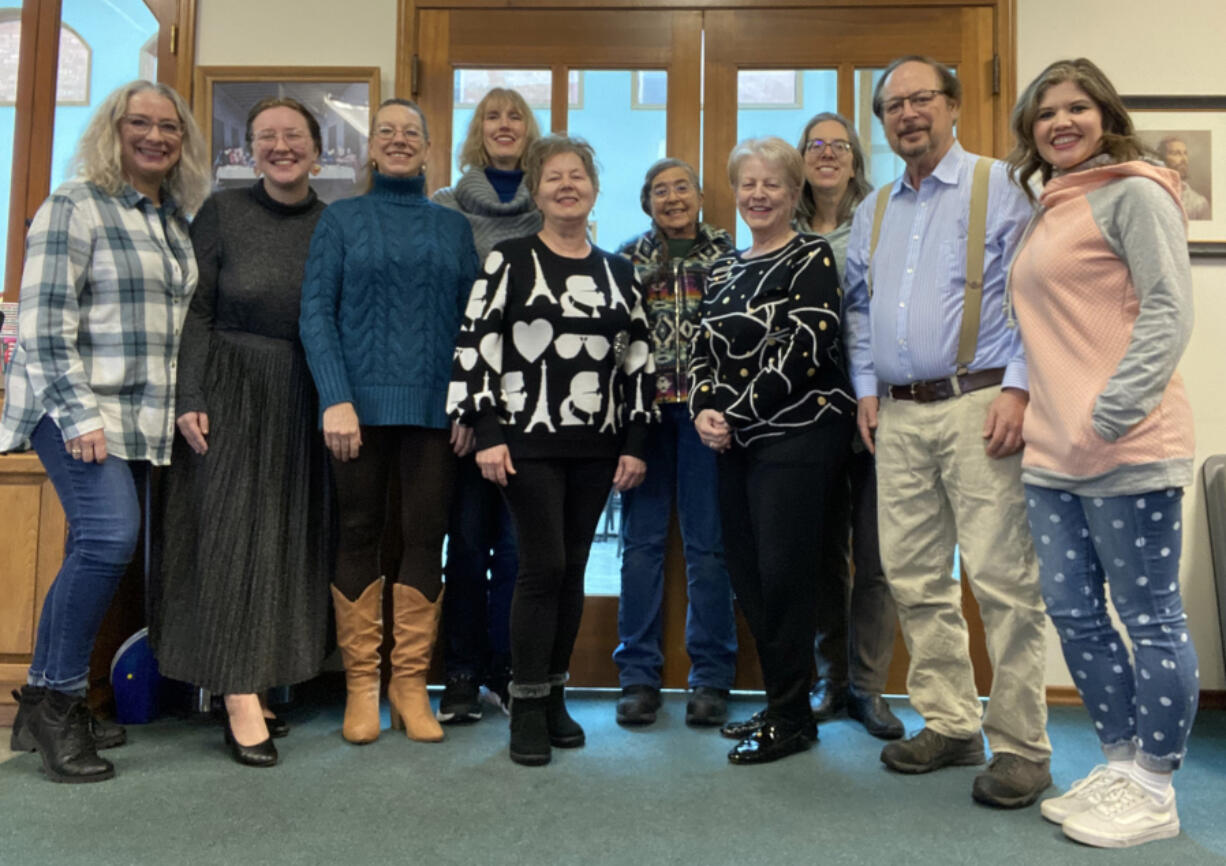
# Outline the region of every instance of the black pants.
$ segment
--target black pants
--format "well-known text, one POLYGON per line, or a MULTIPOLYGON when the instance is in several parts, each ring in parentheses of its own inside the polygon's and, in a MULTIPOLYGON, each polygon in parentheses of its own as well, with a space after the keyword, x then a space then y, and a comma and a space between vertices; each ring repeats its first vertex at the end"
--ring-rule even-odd
POLYGON ((388 513, 389 476, 394 472, 398 475, 401 495, 400 522, 403 544, 402 554, 395 581, 415 587, 429 600, 437 599, 441 586, 441 559, 456 463, 449 441, 449 431, 411 426, 362 427, 360 457, 345 463, 332 458, 340 523, 334 584, 348 599, 354 600, 381 575, 380 549, 388 513))
POLYGON ((812 725, 807 696, 810 679, 810 654, 816 630, 816 608, 819 603, 817 565, 829 533, 825 531, 834 503, 846 483, 844 477, 850 419, 839 419, 773 440, 760 441, 746 448, 736 446, 719 456, 720 503, 726 559, 733 589, 755 640, 767 696, 767 716, 773 722, 792 728, 812 725))
POLYGON ((516 528, 519 550, 519 571, 511 606, 511 647, 514 687, 546 685, 550 675, 566 674, 582 614, 584 598, 584 573, 595 530, 606 502, 617 463, 615 459, 515 459, 516 472, 503 490, 516 528))
POLYGON ((829 679, 836 687, 851 685, 862 694, 880 694, 885 688, 894 645, 897 615, 881 563, 877 527, 877 502, 875 457, 866 450, 850 452, 848 466, 849 486, 842 486, 828 525, 830 536, 823 553, 824 560, 819 569, 818 627, 814 650, 818 677, 829 679), (855 571, 849 570, 849 557, 855 571))

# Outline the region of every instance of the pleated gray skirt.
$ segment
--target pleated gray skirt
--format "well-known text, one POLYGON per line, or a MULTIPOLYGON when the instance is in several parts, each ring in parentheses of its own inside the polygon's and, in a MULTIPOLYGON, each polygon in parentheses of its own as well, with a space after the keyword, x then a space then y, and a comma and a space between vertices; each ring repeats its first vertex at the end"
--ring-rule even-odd
POLYGON ((328 461, 318 428, 315 389, 301 349, 295 343, 234 332, 214 332, 204 385, 209 417, 208 452, 197 456, 178 434, 165 485, 161 567, 149 634, 162 674, 218 693, 248 693, 300 682, 317 675, 324 654, 327 629, 332 529, 328 461))

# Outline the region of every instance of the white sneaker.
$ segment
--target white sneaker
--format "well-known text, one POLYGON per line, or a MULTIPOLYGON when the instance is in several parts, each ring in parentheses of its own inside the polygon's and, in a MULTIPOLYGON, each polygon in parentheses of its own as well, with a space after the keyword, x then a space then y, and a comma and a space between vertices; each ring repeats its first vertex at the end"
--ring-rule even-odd
POLYGON ((1180 831, 1174 790, 1169 790, 1161 803, 1131 779, 1125 777, 1123 783, 1110 786, 1091 809, 1072 815, 1063 823, 1064 834, 1079 842, 1097 847, 1118 848, 1130 847, 1148 842, 1177 836, 1180 831))
POLYGON ((1125 777, 1117 771, 1113 770, 1104 764, 1096 766, 1086 777, 1073 783, 1065 794, 1043 800, 1040 805, 1042 817, 1054 823, 1061 824, 1073 815, 1088 810, 1099 802, 1103 794, 1113 786, 1122 782, 1125 777))

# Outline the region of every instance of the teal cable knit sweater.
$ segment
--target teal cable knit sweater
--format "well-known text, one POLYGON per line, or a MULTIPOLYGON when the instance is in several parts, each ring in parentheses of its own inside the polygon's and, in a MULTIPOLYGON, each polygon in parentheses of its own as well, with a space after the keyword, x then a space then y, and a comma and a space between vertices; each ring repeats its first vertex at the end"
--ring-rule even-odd
POLYGON ((463 310, 479 266, 469 225, 462 215, 425 199, 423 178, 392 178, 375 173, 370 193, 333 203, 322 214, 312 237, 301 297, 300 335, 319 395, 321 410, 340 403, 353 402, 361 424, 371 426, 408 425, 447 428, 446 402, 452 356, 463 310))

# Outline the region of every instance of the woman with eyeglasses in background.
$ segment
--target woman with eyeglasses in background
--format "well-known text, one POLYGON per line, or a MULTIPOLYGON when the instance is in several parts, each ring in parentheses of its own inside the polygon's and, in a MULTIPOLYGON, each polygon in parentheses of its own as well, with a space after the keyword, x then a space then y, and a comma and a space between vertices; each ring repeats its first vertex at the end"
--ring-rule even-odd
POLYGON ((460 213, 430 202, 425 196, 424 168, 429 146, 427 123, 418 105, 406 99, 388 99, 373 114, 368 150, 369 187, 363 195, 333 203, 321 216, 312 239, 302 294, 300 333, 320 399, 324 439, 332 457, 340 525, 332 592, 336 613, 337 635, 346 668, 347 698, 342 734, 352 743, 367 743, 379 736, 380 645, 383 638, 380 548, 387 512, 388 476, 399 479, 403 549, 393 584, 394 638, 388 694, 394 726, 418 741, 440 741, 444 734, 431 709, 425 685, 442 606, 441 558, 457 456, 471 449, 471 432, 447 421, 446 400, 456 334, 478 264, 469 223, 460 213))
POLYGON ((247 115, 246 140, 259 180, 249 188, 218 191, 207 200, 190 228, 201 278, 184 331, 177 385, 178 438, 166 485, 161 598, 149 632, 161 673, 224 695, 227 718, 226 742, 238 763, 269 767, 278 761, 272 738, 288 734, 288 725, 265 707, 262 693, 275 686, 298 683, 318 674, 326 636, 329 521, 326 453, 316 427, 317 400, 298 336, 301 284, 311 236, 324 208, 308 183, 320 159, 321 135, 317 119, 297 100, 272 97, 259 101, 247 115))
POLYGON ((150 466, 170 463, 175 421, 174 373, 182 328, 198 278, 186 217, 197 209, 209 191, 207 148, 184 100, 168 86, 135 80, 110 94, 93 115, 76 149, 77 176, 58 187, 38 210, 29 229, 20 300, 17 348, 6 373, 6 399, 0 423, 0 453, 33 445, 65 510, 69 529, 62 566, 45 596, 27 686, 22 689, 12 735, 13 751, 39 751, 47 779, 58 782, 98 782, 113 777, 115 768, 96 751, 126 742, 124 729, 95 720, 85 704, 93 642, 115 589, 135 551, 142 521, 136 478, 144 479, 150 466))
MULTIPOLYGON (((848 465, 847 492, 838 496, 829 524, 830 534, 819 569, 818 629, 814 650, 818 678, 809 698, 815 721, 824 722, 845 710, 875 737, 897 740, 905 730, 882 696, 894 645, 896 614, 880 560, 877 529, 875 460, 854 433, 849 444, 848 465), (855 575, 849 569, 849 552, 855 575)), ((831 244, 840 279, 844 272, 847 247, 854 209, 871 190, 860 140, 850 122, 837 112, 815 114, 805 126, 798 146, 804 156, 805 179, 796 216, 803 229, 822 236, 831 244)))

